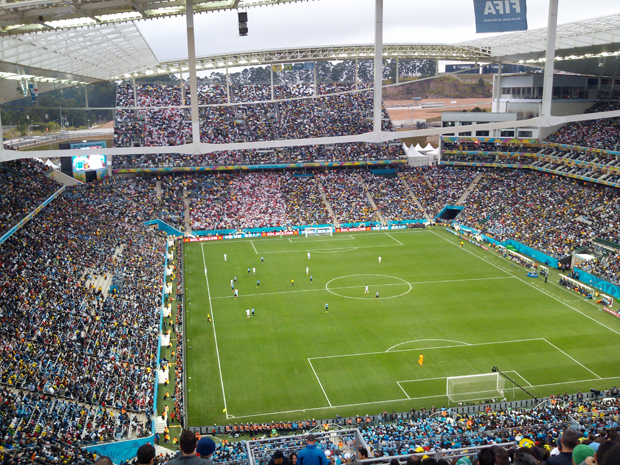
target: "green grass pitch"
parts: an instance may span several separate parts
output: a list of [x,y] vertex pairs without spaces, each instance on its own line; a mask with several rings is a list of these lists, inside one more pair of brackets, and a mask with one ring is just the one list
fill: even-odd
[[[193,426],[372,414],[388,410],[405,411],[415,407],[452,405],[446,395],[446,377],[489,373],[495,365],[536,396],[608,388],[618,383],[620,372],[620,320],[601,311],[596,304],[560,287],[554,270],[548,282],[526,277],[526,270],[493,253],[467,243],[461,249],[458,238],[439,228],[435,229],[367,232],[308,238],[300,236],[191,243],[185,243],[186,350],[187,406],[189,424]],[[509,389],[506,398],[524,399],[526,394]],[[236,276],[239,298],[234,298],[229,281]],[[246,308],[255,308],[255,317],[246,318]],[[422,367],[418,362],[420,354],[425,355]]]

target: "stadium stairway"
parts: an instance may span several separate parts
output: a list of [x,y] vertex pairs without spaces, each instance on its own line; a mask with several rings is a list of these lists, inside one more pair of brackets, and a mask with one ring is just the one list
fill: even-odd
[[360,182],[363,187],[367,197],[370,203],[374,210],[376,215],[379,220],[383,225],[387,224],[382,214],[375,203],[373,198],[368,190],[368,188],[362,177],[358,173],[357,176]]
[[192,225],[190,215],[190,202],[187,193],[187,188],[185,187],[184,186],[183,191],[184,214],[185,222],[184,220],[185,231],[190,234],[192,233]]
[[59,170],[51,170],[50,177],[59,183],[65,186],[73,186],[83,184],[82,182],[74,178],[63,173]]
[[162,200],[162,183],[159,179],[157,182],[156,180],[156,187],[155,187],[157,199],[160,201]]
[[402,175],[404,174],[399,172],[400,180],[418,208],[424,215],[426,219],[430,222],[432,222],[431,218],[419,202],[417,198],[406,180]]
[[163,419],[161,415],[157,415],[155,419],[155,430],[158,434],[162,435],[167,425],[165,420]]
[[113,273],[106,273],[102,274],[89,274],[90,278],[86,281],[85,285],[88,287],[92,286],[95,290],[101,288],[102,292],[102,297],[104,301],[108,294],[109,290],[113,277]]
[[467,198],[471,191],[473,191],[482,177],[483,177],[483,173],[479,173],[465,190],[461,196],[456,203],[456,205],[460,205],[464,204],[467,199]]
[[333,223],[336,228],[340,228],[340,224],[337,219],[335,215],[331,205],[327,199],[323,186],[319,179],[316,176],[315,178],[321,197],[321,198],[332,219]]

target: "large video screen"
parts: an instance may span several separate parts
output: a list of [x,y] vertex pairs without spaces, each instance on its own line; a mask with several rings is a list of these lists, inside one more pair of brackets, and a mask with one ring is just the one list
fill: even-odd
[[106,155],[82,155],[72,157],[72,166],[74,172],[78,172],[102,169],[106,167]]

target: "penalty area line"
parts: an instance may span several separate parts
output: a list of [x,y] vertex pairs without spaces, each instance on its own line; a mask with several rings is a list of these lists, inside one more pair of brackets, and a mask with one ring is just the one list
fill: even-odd
[[310,359],[309,358],[307,359],[315,376],[324,395],[329,405],[329,407],[333,407],[329,399],[321,382],[314,368]]

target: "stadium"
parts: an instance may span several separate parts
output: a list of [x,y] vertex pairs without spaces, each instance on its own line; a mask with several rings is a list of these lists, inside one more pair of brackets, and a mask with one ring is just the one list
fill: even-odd
[[[148,443],[154,446],[155,463],[178,463],[176,456],[204,455],[217,464],[268,464],[281,452],[293,464],[316,441],[323,463],[458,464],[559,464],[598,453],[595,464],[616,464],[620,458],[619,416],[620,346],[620,86],[620,13],[558,24],[558,0],[549,0],[547,28],[525,29],[525,1],[476,2],[476,30],[500,34],[451,43],[383,43],[384,0],[371,1],[374,44],[248,49],[199,57],[196,20],[205,15],[235,15],[235,35],[252,37],[253,12],[308,7],[311,2],[262,0],[161,2],[85,0],[81,2],[15,0],[1,3],[0,115],[1,253],[0,462],[5,463],[135,464]],[[182,19],[188,57],[168,61],[157,58],[137,22]],[[208,454],[193,449],[199,438],[208,438]]]

